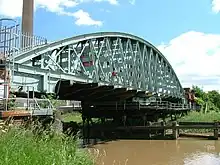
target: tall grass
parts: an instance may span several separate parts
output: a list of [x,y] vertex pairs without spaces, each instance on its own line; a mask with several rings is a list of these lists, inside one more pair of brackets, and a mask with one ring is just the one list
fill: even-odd
[[93,161],[87,152],[83,150],[78,148],[77,141],[72,138],[66,137],[62,135],[54,133],[43,133],[36,135],[33,131],[18,127],[14,127],[5,131],[5,130],[0,129],[0,165],[92,165]]

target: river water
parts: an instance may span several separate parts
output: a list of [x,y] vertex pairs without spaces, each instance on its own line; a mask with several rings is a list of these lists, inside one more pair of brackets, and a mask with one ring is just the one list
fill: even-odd
[[102,144],[95,145],[94,148],[88,150],[95,156],[95,161],[97,165],[143,165],[220,165],[220,141],[205,140],[191,139],[182,139],[178,140],[121,140],[109,142]]

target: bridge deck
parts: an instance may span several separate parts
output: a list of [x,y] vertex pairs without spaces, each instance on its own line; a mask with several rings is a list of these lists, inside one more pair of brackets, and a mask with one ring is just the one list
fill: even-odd
[[[109,85],[97,83],[72,83],[71,85],[71,81],[61,81],[56,85],[55,89],[55,93],[57,93],[59,97],[59,99],[64,100],[68,100],[89,101],[97,102],[108,101],[121,101],[129,99],[136,96],[137,97],[141,96],[146,98],[156,94],[148,91],[144,91],[136,89],[133,87],[126,88],[122,86],[113,85],[109,84]],[[160,94],[160,98],[166,98],[170,99],[174,102],[180,101],[180,99],[178,98],[172,97],[171,95],[167,94]]]

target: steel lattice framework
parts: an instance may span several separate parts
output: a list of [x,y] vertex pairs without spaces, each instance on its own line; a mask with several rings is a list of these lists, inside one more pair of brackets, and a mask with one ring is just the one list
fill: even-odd
[[14,76],[20,72],[21,72],[43,76],[43,90],[48,91],[48,79],[56,81],[60,79],[72,80],[76,82],[89,83],[97,82],[97,83],[105,85],[112,85],[116,87],[120,87],[155,93],[163,95],[168,95],[177,98],[183,98],[183,89],[172,67],[167,60],[159,50],[151,44],[143,39],[130,34],[114,32],[103,32],[101,33],[95,33],[73,37],[59,41],[36,47],[30,50],[22,52],[21,51],[10,58],[13,63]]

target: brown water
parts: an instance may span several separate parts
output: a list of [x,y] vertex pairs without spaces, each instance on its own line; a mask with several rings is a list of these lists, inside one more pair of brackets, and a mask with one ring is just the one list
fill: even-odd
[[180,140],[168,140],[164,141],[154,140],[122,140],[110,142],[104,144],[94,145],[95,149],[89,149],[96,157],[96,161],[97,165],[142,165],[220,165],[220,141],[203,140],[189,139],[184,139]]

